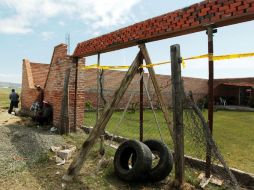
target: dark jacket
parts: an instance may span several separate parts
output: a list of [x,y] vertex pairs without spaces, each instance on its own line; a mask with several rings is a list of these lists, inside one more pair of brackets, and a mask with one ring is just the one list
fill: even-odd
[[9,99],[13,102],[18,102],[19,100],[19,96],[16,92],[12,92],[9,96]]
[[44,95],[44,90],[42,89],[38,90],[37,93],[36,102],[40,102],[38,103],[42,106],[43,105]]

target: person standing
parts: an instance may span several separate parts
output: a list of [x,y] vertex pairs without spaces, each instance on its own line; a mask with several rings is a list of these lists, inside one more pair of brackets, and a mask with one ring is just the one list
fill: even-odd
[[39,102],[38,103],[41,109],[43,107],[44,95],[44,91],[41,87],[40,85],[35,85],[35,86],[37,90],[37,96],[35,102]]
[[19,95],[15,92],[15,89],[12,89],[12,91],[10,95],[9,96],[10,102],[11,100],[10,105],[10,109],[9,107],[8,113],[11,114],[13,110],[14,106],[16,108],[18,108],[19,99]]
[[41,113],[43,107],[44,93],[43,89],[39,86],[41,85],[35,85],[36,91],[37,91],[36,93],[36,97],[35,101],[32,105],[30,109],[32,111],[33,115],[32,117],[35,118]]

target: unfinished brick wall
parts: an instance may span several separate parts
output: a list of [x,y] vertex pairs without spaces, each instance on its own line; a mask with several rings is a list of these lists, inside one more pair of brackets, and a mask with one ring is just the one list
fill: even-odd
[[142,43],[178,36],[195,32],[206,30],[206,26],[211,25],[218,27],[229,25],[246,21],[253,20],[254,18],[254,0],[207,0],[192,5],[188,7],[181,9],[156,17],[132,25],[93,39],[79,43],[75,49],[74,56],[83,57],[100,53],[133,46]]
[[[64,89],[64,82],[67,70],[70,69],[70,75],[68,87],[68,108],[69,126],[72,131],[75,130],[74,124],[75,122],[75,115],[74,117],[75,108],[74,104],[75,100],[75,86],[76,68],[76,64],[73,63],[73,58],[67,55],[67,47],[65,44],[61,44],[56,46],[53,53],[51,65],[49,69],[49,73],[47,78],[47,82],[45,86],[45,100],[49,102],[53,107],[53,124],[58,128],[61,122],[61,113],[62,101]],[[77,107],[76,126],[80,126],[83,122],[84,110],[84,93],[82,93],[82,78],[83,78],[82,74],[83,70],[80,68],[83,63],[81,59],[78,63],[78,79],[77,98],[77,102],[76,109]]]
[[23,60],[22,81],[21,102],[21,108],[24,110],[29,110],[32,104],[35,100],[37,95],[34,85],[39,85],[43,88],[44,87],[49,68],[49,64],[33,63],[28,60],[29,59],[25,59]]
[[[51,64],[30,63],[30,61],[26,59],[23,60],[22,83],[21,104],[22,110],[29,110],[32,104],[36,100],[37,92],[33,85],[40,85],[44,90],[45,96],[44,100],[49,102],[53,108],[53,122],[54,126],[59,127],[61,122],[61,110],[64,86],[64,80],[66,75],[66,71],[70,68],[70,75],[68,87],[68,104],[69,110],[68,114],[69,120],[69,126],[71,130],[75,130],[74,125],[78,126],[82,125],[83,121],[84,113],[84,96],[83,83],[85,78],[83,74],[85,72],[81,68],[84,63],[83,60],[85,59],[79,59],[78,63],[77,74],[78,79],[77,88],[77,97],[75,97],[75,85],[76,69],[76,65],[73,61],[72,57],[67,55],[67,46],[64,44],[60,44],[54,48],[54,50],[51,61]],[[75,111],[75,98],[77,99],[76,108],[76,118],[74,115]],[[75,124],[75,117],[77,122]]]

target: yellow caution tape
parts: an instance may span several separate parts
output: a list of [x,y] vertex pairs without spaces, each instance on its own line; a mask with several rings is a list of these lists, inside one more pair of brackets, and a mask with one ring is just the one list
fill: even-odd
[[195,56],[189,58],[183,59],[186,60],[191,60],[198,59],[207,58],[208,56],[208,54],[203,54],[205,55]]
[[[250,57],[254,57],[254,53],[245,53],[241,54],[231,54],[227,55],[215,56],[212,54],[207,54],[186,58],[182,60],[182,65],[184,69],[186,66],[186,62],[187,60],[191,60],[207,58],[210,60],[208,61],[217,61],[231,59],[243,58]],[[84,66],[83,69],[97,69],[110,70],[127,69],[131,66],[125,66],[127,65],[121,66],[99,66],[96,64],[92,64],[94,65]],[[170,61],[161,61],[163,62],[159,62],[148,65],[142,65],[141,68],[148,68],[171,63]]]
[[254,55],[254,53],[245,53],[241,54],[233,54],[218,56],[213,56],[213,60],[217,61],[219,60],[234,59],[240,58],[253,57]]
[[186,63],[184,59],[182,59],[182,64],[181,62],[183,69],[186,67]]

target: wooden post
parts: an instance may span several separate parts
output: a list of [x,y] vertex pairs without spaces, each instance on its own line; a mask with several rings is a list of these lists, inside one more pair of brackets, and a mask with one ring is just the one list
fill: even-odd
[[[153,68],[154,67],[148,67],[148,70],[152,81],[153,87],[154,85],[155,92],[158,98],[159,102],[161,106],[162,111],[171,135],[173,141],[174,143],[173,127],[170,118],[170,114],[168,108],[168,107],[164,102],[158,83],[156,79],[155,72]],[[142,53],[145,61],[148,66],[152,64],[151,60],[146,47],[145,44],[143,44],[139,46]]]
[[76,133],[77,125],[76,127],[77,115],[77,97],[78,81],[78,58],[74,58],[75,68],[76,66],[75,70],[76,68],[75,73],[75,93],[74,108],[74,129],[73,129]]
[[[101,91],[100,86],[100,79],[101,69],[99,69],[100,63],[100,53],[98,53],[97,62],[97,99],[96,114],[96,122],[94,123],[97,123],[99,119],[100,113],[100,89]],[[104,141],[104,137],[103,133],[100,137],[100,142],[101,140],[100,145],[99,152],[102,157],[105,153]]]
[[178,44],[176,45],[171,46],[171,73],[172,89],[172,93],[173,115],[173,125],[175,142],[176,142],[174,149],[175,157],[174,156],[175,162],[175,177],[176,183],[179,187],[183,184],[184,178],[184,144],[183,123],[183,94],[182,90],[181,67],[181,63],[182,61],[180,55],[180,47]]
[[[142,143],[143,139],[143,92],[144,82],[144,78],[143,75],[140,81],[140,140]],[[141,53],[140,56],[141,54],[140,59],[140,66],[144,65],[143,64],[143,57]],[[143,73],[143,68],[138,69],[140,70],[140,75],[144,74]]]
[[69,133],[69,129],[68,114],[68,88],[70,73],[71,70],[69,69],[67,69],[65,73],[64,84],[62,100],[61,107],[61,117],[60,128],[60,132],[61,134],[65,134]]
[[107,103],[100,118],[91,132],[89,136],[83,144],[80,150],[78,155],[76,156],[71,164],[68,169],[67,173],[64,177],[63,175],[63,180],[67,181],[71,181],[79,172],[89,152],[95,143],[98,138],[103,132],[107,124],[113,113],[115,108],[119,103],[121,99],[128,87],[135,75],[138,71],[140,65],[139,64],[139,60],[140,52],[139,52],[128,71],[127,71],[125,76],[122,81],[120,86],[116,91],[110,103]]
[[99,117],[99,111],[100,97],[100,87],[99,83],[100,71],[99,67],[100,65],[100,53],[98,53],[97,62],[97,100],[96,104],[97,102],[96,111],[96,122],[98,121]]

